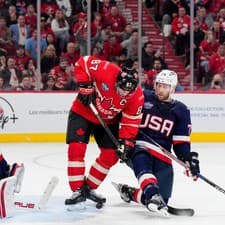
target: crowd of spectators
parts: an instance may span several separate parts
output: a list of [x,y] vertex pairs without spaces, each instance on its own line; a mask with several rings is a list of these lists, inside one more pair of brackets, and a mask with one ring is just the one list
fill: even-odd
[[[224,53],[225,43],[225,2],[222,0],[198,0],[194,2],[194,46],[194,55],[195,77],[195,82],[203,85],[203,90],[206,90],[211,84],[215,74],[220,74],[220,75],[224,84],[225,68],[225,57]],[[190,50],[190,0],[155,0],[154,3],[156,7],[156,19],[162,24],[162,33],[171,39],[177,56],[180,56],[183,60],[187,69],[189,69],[190,60],[189,56]]]
[[[0,0],[0,90],[73,90],[77,88],[76,81],[76,75],[73,70],[74,64],[81,56],[87,54],[87,2],[83,0],[41,0],[41,19],[37,17],[37,12],[36,8],[37,0]],[[121,66],[125,65],[133,67],[138,64],[138,30],[123,16],[118,7],[116,0],[93,0],[91,12],[91,54],[101,59],[109,60]],[[210,1],[204,0],[195,2],[194,38],[195,56],[195,66],[198,70],[196,81],[208,85],[212,80],[214,74],[220,74],[224,78],[225,62],[225,6],[221,0]],[[162,31],[170,27],[168,34],[174,38],[174,46],[176,54],[180,56],[186,55],[186,67],[189,63],[188,56],[190,48],[189,44],[190,28],[190,13],[188,0],[145,0],[146,7],[156,7],[160,4],[156,13],[162,22]],[[155,75],[161,70],[168,67],[159,50],[157,52],[150,40],[143,42],[141,65],[141,69],[143,88],[152,88]],[[37,69],[37,44],[40,40],[39,50],[41,55],[40,73]],[[41,38],[37,40],[37,19],[40,21]]]
[[[76,81],[76,76],[73,70],[74,65],[81,55],[87,55],[87,2],[83,0],[41,0],[41,18],[37,18],[36,0],[0,0],[0,90],[76,90],[77,86]],[[98,0],[92,1],[91,30],[91,54],[101,59],[112,61],[122,67],[125,65],[132,67],[138,63],[138,30],[134,28],[132,23],[128,23],[125,17],[120,13],[116,0]],[[140,71],[146,75],[146,87],[152,88],[153,77],[157,71],[156,60],[162,69],[168,67],[159,52],[155,51],[152,42],[143,43],[142,53],[143,69]],[[37,42],[40,41],[40,73],[37,69]],[[40,40],[37,40],[37,20],[40,19]]]

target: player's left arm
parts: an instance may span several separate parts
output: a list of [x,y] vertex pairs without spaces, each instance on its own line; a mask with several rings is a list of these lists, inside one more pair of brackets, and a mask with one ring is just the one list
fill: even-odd
[[138,130],[139,124],[141,123],[142,115],[142,109],[144,101],[144,97],[142,92],[143,91],[138,88],[135,93],[131,100],[130,98],[129,101],[126,107],[122,112],[122,117],[120,122],[119,137],[119,138],[128,139],[133,139],[136,137]]
[[142,109],[144,101],[144,97],[142,91],[138,89],[132,99],[128,102],[127,107],[123,110],[122,115],[121,122],[120,120],[119,139],[120,146],[117,150],[117,153],[120,159],[125,162],[128,161],[130,153],[132,150],[135,144],[135,138],[137,134],[139,125],[141,123],[142,115]]
[[173,148],[176,155],[179,159],[186,163],[189,168],[186,172],[188,176],[190,175],[194,177],[195,180],[197,177],[197,175],[200,171],[198,156],[198,152],[191,151],[191,144],[190,140],[191,128],[191,123],[190,112],[189,110],[184,104],[180,103],[176,109],[177,113],[176,112],[177,118],[173,135]]

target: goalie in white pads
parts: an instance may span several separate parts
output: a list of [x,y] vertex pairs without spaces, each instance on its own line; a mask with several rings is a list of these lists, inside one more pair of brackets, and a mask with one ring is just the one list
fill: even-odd
[[10,166],[4,158],[2,153],[0,151],[0,218],[3,218],[12,216],[14,211],[14,193],[19,193],[20,191],[23,178],[24,170],[24,165],[22,164],[15,163],[11,165]]

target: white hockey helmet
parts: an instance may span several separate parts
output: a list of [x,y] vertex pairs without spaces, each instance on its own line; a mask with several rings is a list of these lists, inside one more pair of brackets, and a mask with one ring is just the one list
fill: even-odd
[[171,87],[171,91],[175,89],[177,85],[178,81],[177,74],[176,72],[169,70],[162,70],[161,72],[157,74],[155,81],[155,85],[157,83],[161,83],[170,85]]

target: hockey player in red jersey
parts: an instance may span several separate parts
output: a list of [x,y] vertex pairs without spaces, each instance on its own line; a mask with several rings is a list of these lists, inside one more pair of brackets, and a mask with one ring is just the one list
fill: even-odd
[[174,93],[177,83],[177,75],[174,71],[168,70],[163,70],[156,76],[155,83],[155,91],[144,90],[144,96],[143,115],[142,120],[136,140],[135,146],[130,153],[130,159],[132,163],[132,167],[140,185],[140,188],[134,188],[124,184],[114,184],[114,185],[120,193],[122,199],[127,202],[134,201],[142,204],[146,206],[148,210],[159,213],[163,215],[168,215],[168,208],[167,204],[171,196],[173,184],[173,171],[171,159],[161,150],[159,146],[169,151],[170,151],[173,146],[173,150],[177,157],[189,166],[189,173],[195,180],[200,170],[199,166],[198,153],[193,151],[192,153],[190,143],[191,121],[190,112],[185,104],[172,98],[172,94]]
[[15,163],[10,166],[4,158],[0,150],[0,218],[3,218],[12,216],[14,211],[14,193],[19,193],[20,191],[23,178],[24,170],[24,165],[22,164]]
[[[67,130],[68,158],[68,175],[70,187],[73,193],[72,196],[65,201],[65,205],[72,205],[90,199],[96,202],[104,203],[106,199],[100,197],[94,192],[104,180],[108,173],[110,168],[115,165],[119,158],[121,149],[127,151],[134,146],[134,139],[137,133],[142,116],[141,112],[144,99],[142,91],[138,84],[139,80],[137,71],[133,69],[125,68],[120,69],[117,65],[107,61],[104,61],[92,56],[83,56],[76,62],[74,71],[79,88],[77,97],[73,103],[69,114]],[[91,134],[93,134],[100,150],[100,153],[91,167],[87,176],[85,178],[85,162],[84,160],[87,146]],[[118,138],[123,148],[117,149],[92,111],[89,105],[92,101],[98,112],[108,126],[115,137]]]

